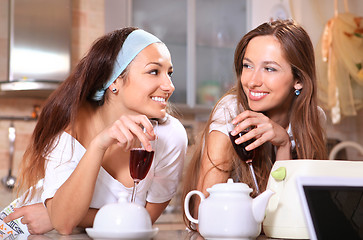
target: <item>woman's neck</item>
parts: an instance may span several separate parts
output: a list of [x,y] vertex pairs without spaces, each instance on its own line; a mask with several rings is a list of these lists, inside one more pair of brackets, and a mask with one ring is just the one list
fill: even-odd
[[84,147],[87,147],[91,140],[98,134],[105,129],[105,127],[110,125],[111,123],[115,121],[114,116],[115,114],[110,113],[110,111],[106,111],[107,107],[104,105],[100,107],[96,108],[92,107],[90,104],[86,103],[87,104],[82,105],[78,112],[77,118],[76,119],[75,128],[71,135],[77,139]]
[[293,100],[293,99],[291,96],[286,99],[285,103],[276,108],[270,110],[264,113],[270,118],[270,119],[277,123],[281,126],[286,129],[288,129],[290,122],[290,116]]
[[281,126],[287,130],[290,122],[290,114],[287,112],[283,112],[283,114],[280,110],[279,112],[267,112],[266,114],[271,120],[275,122]]

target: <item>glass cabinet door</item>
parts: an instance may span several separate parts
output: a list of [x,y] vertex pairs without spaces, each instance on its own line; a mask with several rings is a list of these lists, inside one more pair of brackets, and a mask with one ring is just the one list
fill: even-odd
[[235,82],[233,67],[234,49],[242,36],[246,33],[247,19],[246,12],[248,0],[180,0],[176,1],[164,0],[133,0],[131,9],[131,19],[132,25],[142,28],[154,34],[162,40],[168,47],[171,53],[174,67],[174,73],[172,79],[176,89],[171,98],[172,103],[185,104],[191,108],[198,106],[211,107]]
[[217,0],[196,0],[195,7],[195,20],[196,48],[195,52],[196,56],[195,66],[196,76],[195,84],[197,96],[195,104],[213,106],[216,102],[235,82],[235,77],[233,64],[234,58],[234,50],[241,37],[246,33],[246,1],[236,0],[227,0],[223,1]]
[[139,27],[155,35],[165,43],[171,53],[174,70],[172,78],[173,83],[176,89],[171,97],[170,101],[174,103],[179,103],[186,104],[186,63],[187,61],[186,57],[187,47],[186,43],[187,35],[187,2],[184,0],[173,1],[167,0],[132,0],[132,25]]

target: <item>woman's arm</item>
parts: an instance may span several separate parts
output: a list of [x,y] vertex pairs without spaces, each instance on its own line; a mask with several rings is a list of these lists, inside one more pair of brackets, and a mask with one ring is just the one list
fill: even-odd
[[105,152],[101,150],[96,146],[92,146],[92,142],[91,144],[83,157],[72,174],[60,188],[56,192],[53,198],[49,199],[45,202],[53,226],[60,234],[70,234],[75,227],[79,225],[81,221],[85,218],[91,202],[96,181],[104,153]]
[[152,224],[156,223],[155,222],[160,216],[169,203],[170,201],[169,199],[169,201],[162,203],[153,203],[147,202],[145,207],[149,214],[151,218]]
[[48,232],[54,228],[62,234],[70,234],[75,227],[80,224],[82,220],[89,219],[87,224],[94,220],[88,215],[90,202],[92,198],[95,182],[97,178],[104,151],[101,150],[97,151],[95,147],[90,147],[71,175],[56,192],[52,199],[50,198],[45,201],[46,208],[43,203],[39,203],[26,206],[16,209],[13,213],[9,215],[6,221],[10,221],[17,218],[22,217],[22,223],[27,225],[30,234],[42,234]]
[[[223,133],[219,131],[212,131],[207,135],[204,149],[203,154],[201,159],[201,163],[197,188],[200,191],[208,198],[209,194],[205,189],[209,188],[218,183],[226,183],[229,176],[232,165],[231,158],[232,160],[232,155],[230,146],[230,138]],[[197,213],[200,200],[197,198],[195,205],[194,212],[194,216],[197,216]]]
[[[50,220],[48,212],[46,208],[43,203],[34,203],[36,204],[27,205],[19,208],[15,208],[14,211],[3,219],[4,222],[7,223],[22,217],[21,222],[26,225],[30,234],[37,234],[37,235],[46,233],[54,229]],[[85,217],[78,226],[83,228],[92,227],[93,225],[94,219],[99,209],[94,209],[90,208],[87,213]]]
[[90,208],[87,213],[83,220],[79,223],[78,227],[84,228],[93,227],[94,220],[96,215],[99,210],[99,209]]

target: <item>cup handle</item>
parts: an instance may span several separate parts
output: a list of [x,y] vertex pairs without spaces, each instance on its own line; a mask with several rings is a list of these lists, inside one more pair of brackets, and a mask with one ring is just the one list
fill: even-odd
[[190,191],[186,196],[184,202],[184,208],[185,214],[189,221],[194,222],[192,223],[198,224],[199,221],[191,216],[189,209],[189,201],[192,196],[192,195],[196,194],[201,198],[201,202],[204,201],[205,197],[203,193],[197,190],[192,190],[194,191]]

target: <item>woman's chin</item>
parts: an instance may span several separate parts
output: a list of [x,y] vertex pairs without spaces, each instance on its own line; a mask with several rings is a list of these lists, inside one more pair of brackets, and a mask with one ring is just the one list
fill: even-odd
[[147,117],[152,118],[161,119],[165,117],[166,115],[166,110],[164,109],[160,111],[157,113],[151,114]]

